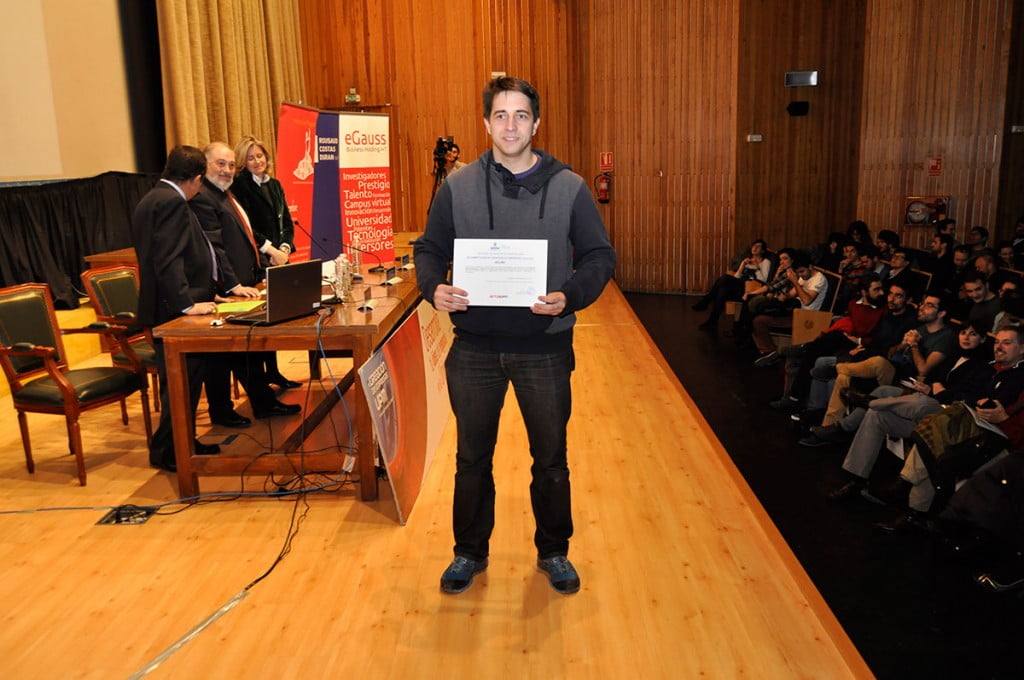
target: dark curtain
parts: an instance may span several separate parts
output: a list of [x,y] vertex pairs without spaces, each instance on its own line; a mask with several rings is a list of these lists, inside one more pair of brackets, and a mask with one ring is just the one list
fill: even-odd
[[157,174],[110,172],[91,178],[27,186],[0,188],[0,283],[3,287],[28,282],[41,282],[49,284],[57,309],[72,309],[78,307],[82,291],[80,275],[87,267],[83,256],[132,246],[130,231],[131,216],[137,203],[159,178]]

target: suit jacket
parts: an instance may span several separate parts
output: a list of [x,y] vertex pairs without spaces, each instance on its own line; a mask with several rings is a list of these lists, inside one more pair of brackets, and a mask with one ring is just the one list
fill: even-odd
[[132,221],[132,236],[137,255],[140,278],[140,292],[138,314],[139,321],[146,326],[155,326],[182,315],[183,311],[198,302],[212,301],[215,293],[214,267],[209,244],[199,223],[186,200],[171,186],[161,180],[144,196],[135,209]]
[[266,191],[254,182],[252,173],[244,168],[237,176],[232,184],[231,191],[244,208],[250,219],[257,245],[261,246],[267,241],[279,249],[282,243],[287,243],[294,252],[294,226],[287,204],[282,186],[278,180],[271,178],[265,185]]
[[228,291],[238,284],[253,286],[264,278],[263,271],[265,264],[262,254],[258,258],[247,230],[230,199],[229,193],[221,190],[204,177],[202,181],[202,186],[191,202],[193,209],[209,239],[218,253],[219,260],[224,262],[220,285],[222,291]]

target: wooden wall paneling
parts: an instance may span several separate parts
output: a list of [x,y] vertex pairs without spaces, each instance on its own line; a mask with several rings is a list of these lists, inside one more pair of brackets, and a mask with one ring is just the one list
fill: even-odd
[[[822,241],[831,230],[843,230],[855,216],[857,186],[857,141],[860,124],[860,91],[864,2],[824,3],[797,0],[772,2],[744,2],[741,10],[737,129],[736,234],[737,248],[759,236],[766,238],[772,247],[805,247]],[[818,70],[818,87],[784,88],[782,75],[789,70]],[[792,101],[808,101],[808,116],[792,117],[785,110]],[[750,144],[744,140],[749,133],[763,134],[764,142]]]
[[1024,134],[1011,134],[1011,125],[1024,125],[1024,87],[1019,86],[1024,80],[1024,0],[1014,0],[1011,7],[1012,15],[1012,24],[1010,46],[1008,57],[1008,90],[1005,113],[1001,127],[1002,133],[1001,147],[1002,161],[999,174],[1000,193],[998,199],[996,226],[1001,238],[1012,238],[1015,221],[1024,215]]
[[[859,214],[871,225],[902,223],[903,198],[908,195],[951,195],[954,199],[952,214],[958,220],[960,237],[973,224],[994,226],[1002,150],[1000,142],[1006,99],[1012,1],[1002,0],[980,3],[962,0],[928,3],[907,3],[884,0],[868,2],[864,101],[865,123],[861,138],[861,190],[858,199]],[[925,246],[931,239],[929,228],[903,229],[904,238],[914,246]],[[941,175],[928,176],[929,158],[942,158]]]

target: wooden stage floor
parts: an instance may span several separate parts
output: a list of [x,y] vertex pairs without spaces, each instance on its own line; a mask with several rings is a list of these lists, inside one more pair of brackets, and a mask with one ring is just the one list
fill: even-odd
[[[870,672],[619,293],[612,285],[596,305],[582,313],[576,332],[575,402],[569,437],[576,529],[570,556],[580,571],[583,589],[573,597],[555,594],[535,568],[528,489],[530,464],[522,422],[510,396],[496,453],[497,521],[489,568],[465,594],[447,597],[438,591],[439,575],[451,557],[450,502],[454,463],[454,423],[449,425],[407,526],[399,526],[386,483],[377,502],[360,503],[353,488],[307,496],[308,509],[287,555],[263,581],[244,589],[271,566],[287,535],[296,501],[255,497],[189,507],[138,526],[96,526],[107,505],[163,503],[175,499],[174,477],[148,468],[138,399],[133,399],[130,426],[122,427],[116,406],[82,418],[89,484],[79,488],[60,417],[29,415],[38,471],[28,476],[9,396],[0,405],[0,559],[4,567],[0,598],[7,606],[0,649],[0,671],[5,678],[123,678],[146,672],[153,678],[441,677],[604,678],[815,678],[870,677]],[[306,378],[301,355],[282,355],[281,364],[291,378]],[[203,479],[202,491],[237,491],[240,479]],[[233,605],[179,647],[173,645],[221,609]],[[268,429],[259,422],[241,433],[267,443]],[[263,478],[249,478],[244,486],[254,492],[268,487]],[[325,446],[337,436],[325,431],[317,435]]]

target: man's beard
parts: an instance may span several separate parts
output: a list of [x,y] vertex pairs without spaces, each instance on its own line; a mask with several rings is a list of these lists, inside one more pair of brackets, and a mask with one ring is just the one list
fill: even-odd
[[217,176],[211,177],[206,178],[221,190],[226,192],[233,183],[233,179],[226,181]]

